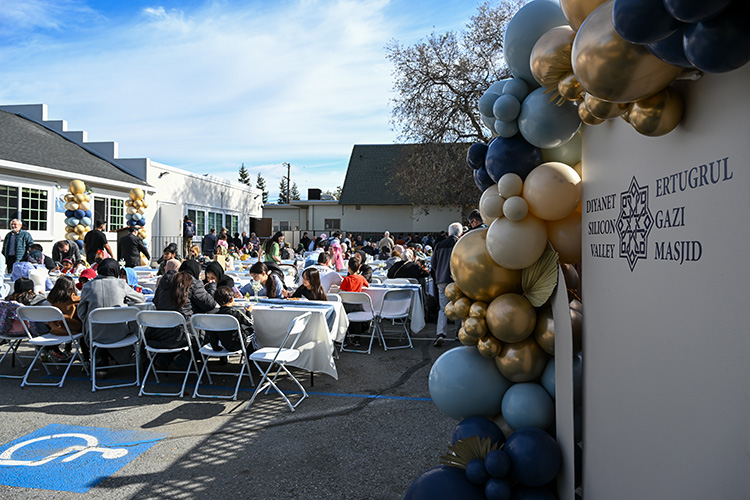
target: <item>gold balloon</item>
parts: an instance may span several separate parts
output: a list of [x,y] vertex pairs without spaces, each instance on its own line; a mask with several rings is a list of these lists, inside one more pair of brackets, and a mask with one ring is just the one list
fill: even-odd
[[563,25],[550,29],[539,38],[533,47],[530,57],[530,66],[532,74],[538,83],[546,88],[554,88],[562,78],[572,71],[570,56],[572,44],[575,34],[574,30],[568,26]]
[[574,73],[570,72],[558,81],[558,91],[563,98],[572,101],[580,100],[583,89],[575,77]]
[[87,201],[83,201],[79,203],[79,209],[84,211],[88,211],[90,208],[90,203]]
[[69,183],[68,189],[69,188],[70,193],[74,194],[81,194],[85,192],[86,188],[86,186],[84,182],[79,180],[74,180]]
[[85,231],[85,226],[81,225],[83,224],[77,224],[73,229],[74,232],[79,235],[83,234],[87,231]]
[[511,343],[518,342],[525,339],[533,332],[536,322],[536,311],[527,299],[521,295],[513,293],[507,293],[496,298],[488,306],[486,318],[487,326],[494,337],[501,341]]
[[457,317],[461,319],[468,317],[469,313],[469,309],[471,305],[472,301],[467,297],[462,297],[454,302],[454,311]]
[[142,200],[145,194],[143,190],[140,188],[132,188],[130,192],[130,198],[135,201],[136,200]]
[[607,0],[561,0],[560,5],[564,16],[570,25],[574,30],[578,30],[586,18],[598,7]]
[[623,114],[628,108],[628,103],[615,103],[606,101],[591,94],[586,94],[585,101],[586,107],[594,117],[604,120],[615,118]]
[[582,304],[580,300],[574,299],[576,300],[571,300],[570,304],[570,308],[581,313],[582,313]]
[[73,202],[74,201],[77,203],[81,204],[81,203],[86,201],[85,199],[85,195],[83,194],[76,194],[75,193]]
[[68,233],[73,233],[74,231],[74,226],[65,225],[65,232]]
[[578,290],[580,283],[580,278],[575,266],[570,264],[562,263],[561,267],[565,281],[566,287],[567,289]]
[[484,318],[470,317],[463,321],[463,325],[462,328],[467,336],[477,339],[486,336],[489,330],[486,322]]
[[630,123],[630,107],[628,107],[628,108],[620,117],[625,121],[628,123]]
[[74,197],[75,195],[71,193],[69,193],[64,196],[64,201],[66,202],[70,202],[74,200]]
[[140,200],[134,200],[132,206],[136,208],[140,208],[141,207],[143,202]]
[[[503,293],[520,291],[521,270],[510,270],[497,265],[490,257],[487,251],[486,243],[487,229],[475,229],[462,236],[454,247],[450,262],[452,275],[457,285],[461,291],[473,300],[489,302],[497,296]],[[496,222],[503,219],[497,219]]]
[[504,344],[500,353],[495,359],[496,364],[499,370],[504,377],[513,382],[529,382],[540,376],[546,366],[547,356],[535,341],[534,337],[530,337],[518,343]]
[[445,307],[445,313],[447,318],[451,320],[455,320],[459,319],[455,312],[454,306],[453,302],[449,302]]
[[484,318],[487,310],[487,305],[485,302],[477,301],[471,304],[469,312],[469,317]]
[[79,209],[78,205],[75,201],[71,201],[64,204],[66,210],[72,210],[74,211]]
[[626,103],[644,98],[659,92],[681,73],[683,69],[663,62],[651,54],[645,46],[627,42],[618,35],[614,28],[612,19],[614,0],[609,0],[591,13],[580,28],[575,38],[572,49],[572,64],[577,80],[587,92],[607,101],[619,103]]
[[575,211],[568,216],[560,220],[546,222],[547,232],[548,238],[554,249],[558,252],[560,261],[565,263],[574,264],[580,263],[582,259],[582,241],[581,222],[582,216],[581,212]]
[[489,335],[479,339],[477,343],[477,349],[481,355],[487,358],[495,358],[500,353],[503,346],[501,342],[498,339],[491,335]]
[[469,346],[476,346],[479,338],[474,338],[467,335],[463,328],[460,328],[457,335],[459,341],[462,345]]
[[552,310],[550,306],[546,306],[539,311],[537,317],[537,322],[533,334],[538,345],[548,354],[554,356],[555,352],[555,334],[554,321],[552,315]]
[[580,311],[570,308],[570,316],[572,328],[574,353],[577,353],[581,351],[582,347],[582,314]]
[[560,220],[571,214],[581,201],[581,179],[577,172],[569,165],[559,162],[547,162],[536,167],[526,177],[523,187],[523,199],[527,202],[529,211],[537,217],[546,221]]
[[140,205],[144,208],[148,208],[148,203],[144,200],[146,199],[142,200],[142,205]]
[[592,115],[591,113],[585,105],[585,101],[578,104],[578,115],[582,122],[588,125],[592,126],[597,125],[603,123],[604,120],[598,118]]
[[445,295],[447,299],[451,301],[455,301],[464,296],[464,293],[460,289],[455,283],[451,283],[446,286],[445,291]]
[[683,101],[679,94],[669,86],[660,92],[649,97],[639,100],[631,104],[629,110],[629,120],[632,126],[641,134],[652,137],[664,135],[672,131],[680,122],[683,112]]

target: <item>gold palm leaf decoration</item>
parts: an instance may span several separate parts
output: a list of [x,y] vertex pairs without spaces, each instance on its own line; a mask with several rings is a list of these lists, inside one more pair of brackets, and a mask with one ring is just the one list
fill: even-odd
[[490,438],[486,437],[482,438],[478,436],[472,436],[449,445],[449,453],[441,457],[440,464],[465,469],[466,465],[472,460],[479,458],[484,459],[490,451],[500,448],[497,443],[493,444]]
[[521,280],[522,284],[523,294],[534,307],[540,307],[547,301],[553,292],[557,284],[558,276],[558,254],[549,245],[540,258],[532,265],[522,270]]

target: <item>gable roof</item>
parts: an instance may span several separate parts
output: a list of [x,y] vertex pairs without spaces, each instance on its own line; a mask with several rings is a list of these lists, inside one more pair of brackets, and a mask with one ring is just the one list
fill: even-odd
[[355,145],[353,148],[339,202],[343,204],[388,205],[402,205],[414,203],[399,193],[394,184],[396,171],[396,167],[406,160],[409,149],[413,149],[417,145],[395,144],[388,144],[384,145]]
[[103,158],[50,129],[20,115],[0,110],[0,159],[24,164],[61,170],[73,173],[93,176],[137,185],[148,186],[146,182],[124,171],[117,165]]

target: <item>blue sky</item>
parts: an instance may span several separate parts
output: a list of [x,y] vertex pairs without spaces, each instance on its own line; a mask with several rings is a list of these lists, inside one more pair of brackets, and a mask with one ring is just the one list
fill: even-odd
[[419,0],[168,1],[0,0],[0,104],[46,103],[49,107],[49,119],[67,119],[69,130],[87,130],[89,141],[118,141],[120,157],[144,157],[201,174],[208,173],[235,180],[242,162],[254,177],[259,171],[266,179],[274,202],[281,176],[285,175],[284,161],[292,163],[292,178],[305,198],[308,188],[332,189],[342,184],[353,144],[393,143],[397,134],[390,128],[391,68],[383,48],[393,39],[409,44],[431,33],[462,28],[476,11],[478,0],[435,1]]

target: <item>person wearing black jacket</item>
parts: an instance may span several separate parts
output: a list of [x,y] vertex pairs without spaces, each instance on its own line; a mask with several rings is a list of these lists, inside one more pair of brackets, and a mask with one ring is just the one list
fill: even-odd
[[68,259],[74,264],[80,260],[81,261],[80,250],[77,244],[68,240],[60,240],[53,246],[52,255],[53,261],[58,265],[62,263],[63,259]]
[[117,250],[118,260],[125,261],[125,267],[129,267],[133,268],[141,265],[141,252],[148,259],[150,259],[150,255],[141,238],[138,237],[135,233],[135,227],[129,225],[128,230],[128,234],[119,240],[117,246]]
[[365,263],[367,257],[365,252],[361,249],[355,252],[355,255],[359,255],[361,264],[358,273],[362,275],[370,283],[372,283],[372,279],[373,271],[372,267]]
[[437,288],[439,305],[436,340],[433,344],[437,347],[441,347],[446,337],[447,327],[447,318],[445,314],[445,307],[449,301],[445,295],[445,289],[448,284],[453,282],[450,269],[451,254],[456,243],[463,230],[463,226],[459,222],[451,223],[448,229],[448,236],[435,245],[431,261],[431,274],[434,282]]

